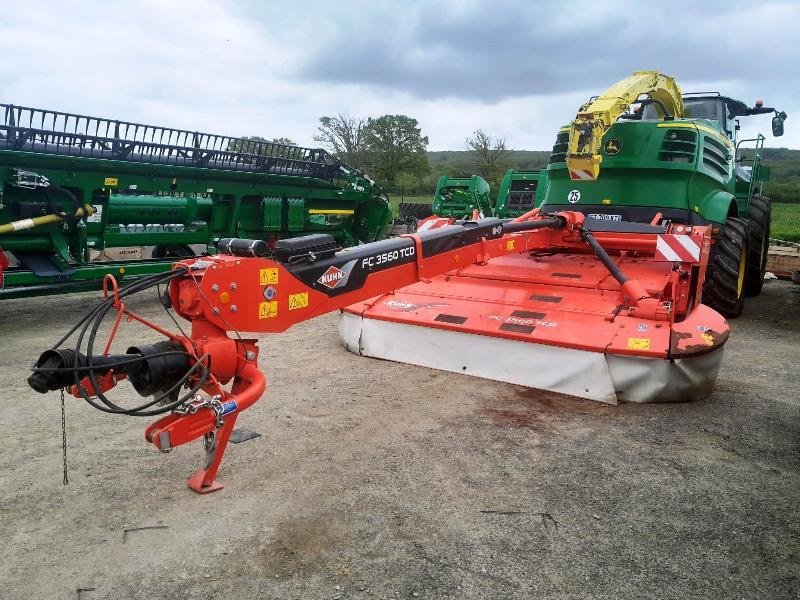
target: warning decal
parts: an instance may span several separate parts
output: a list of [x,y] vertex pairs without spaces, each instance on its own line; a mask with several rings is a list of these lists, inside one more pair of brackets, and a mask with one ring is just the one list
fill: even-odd
[[260,271],[260,285],[273,285],[278,283],[278,268],[261,268]]
[[650,339],[646,338],[628,338],[627,345],[627,349],[636,350],[650,350]]
[[289,310],[293,310],[305,308],[309,307],[309,301],[308,292],[303,292],[296,294],[290,294],[288,302]]
[[276,317],[278,312],[278,301],[269,301],[267,302],[261,302],[259,305],[259,319],[264,319]]

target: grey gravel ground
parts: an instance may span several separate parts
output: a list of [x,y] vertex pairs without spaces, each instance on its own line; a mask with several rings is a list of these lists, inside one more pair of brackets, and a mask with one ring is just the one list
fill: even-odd
[[[697,404],[611,407],[457,375],[357,357],[339,347],[335,316],[323,317],[262,341],[261,364],[272,380],[265,397],[239,420],[239,425],[261,432],[263,437],[229,448],[220,476],[225,490],[204,497],[189,492],[183,480],[202,462],[198,443],[162,456],[142,440],[146,420],[105,415],[76,400],[68,400],[70,485],[62,486],[60,410],[57,395],[39,396],[26,387],[27,368],[94,299],[93,294],[4,302],[0,314],[0,389],[2,393],[3,467],[0,471],[0,599],[56,598],[284,598],[345,599],[426,598],[800,598],[800,398],[800,287],[773,281],[735,323],[715,395]],[[161,307],[146,299],[137,308],[166,323]]]

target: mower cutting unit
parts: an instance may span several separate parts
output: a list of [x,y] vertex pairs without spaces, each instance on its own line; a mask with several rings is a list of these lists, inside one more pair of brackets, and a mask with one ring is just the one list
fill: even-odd
[[608,403],[684,401],[708,396],[714,386],[729,328],[723,317],[699,301],[710,248],[710,227],[660,226],[620,222],[612,223],[590,219],[585,224],[587,236],[549,231],[521,247],[512,235],[505,242],[519,252],[461,268],[346,308],[340,322],[340,336],[347,349],[365,356],[393,360],[558,392]]

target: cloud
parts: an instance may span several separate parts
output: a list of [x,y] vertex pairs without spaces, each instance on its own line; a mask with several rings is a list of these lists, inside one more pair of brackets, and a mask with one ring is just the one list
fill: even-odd
[[[460,149],[470,132],[481,127],[518,148],[545,149],[551,146],[557,127],[570,119],[580,103],[636,69],[657,68],[676,76],[686,90],[719,89],[752,102],[758,96],[790,113],[784,145],[800,147],[799,104],[794,83],[799,69],[792,53],[800,8],[796,3],[768,2],[760,4],[675,2],[659,5],[611,0],[604,2],[451,1],[394,3],[389,1],[272,3],[219,0],[131,0],[127,2],[29,0],[25,10],[0,12],[0,89],[6,102],[235,135],[286,136],[310,146],[320,115],[344,112],[364,117],[397,112],[418,118],[434,149]],[[764,116],[759,129],[769,129]]]
[[[659,68],[690,81],[748,77],[755,81],[779,80],[798,72],[793,59],[800,5],[764,2],[756,12],[751,3],[732,3],[723,11],[713,4],[677,3],[667,5],[636,2],[508,2],[479,3],[455,12],[425,3],[401,12],[386,4],[380,27],[368,27],[357,12],[344,12],[341,24],[302,65],[300,75],[311,81],[363,84],[404,91],[421,98],[457,97],[492,102],[518,96],[559,94],[578,89],[599,90],[636,69]],[[770,52],[758,52],[758,45],[747,45],[742,36],[742,30],[769,32]]]

